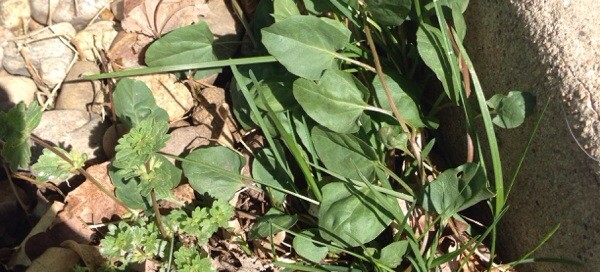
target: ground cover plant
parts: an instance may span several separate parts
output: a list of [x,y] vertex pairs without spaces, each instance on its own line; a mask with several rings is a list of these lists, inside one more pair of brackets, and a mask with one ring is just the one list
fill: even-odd
[[[249,47],[234,59],[220,59],[215,49],[221,46],[203,21],[159,35],[144,54],[148,67],[89,76],[85,79],[118,78],[112,97],[112,116],[128,130],[118,141],[109,171],[114,193],[84,171],[85,155],[53,147],[30,133],[40,121],[41,109],[37,104],[21,105],[0,114],[1,155],[7,171],[29,170],[41,181],[76,173],[84,175],[116,203],[126,208],[129,214],[108,226],[99,243],[102,263],[84,262],[77,270],[133,270],[139,263],[152,262],[159,271],[208,271],[214,268],[211,259],[216,253],[211,236],[239,246],[248,256],[256,255],[259,247],[273,271],[509,271],[515,264],[531,262],[531,252],[514,262],[501,264],[496,255],[497,224],[507,209],[506,202],[517,174],[505,179],[494,129],[514,129],[532,114],[536,99],[526,92],[511,90],[486,99],[463,41],[466,31],[463,13],[467,9],[468,0],[323,1],[263,0],[258,3],[252,20],[243,19]],[[229,146],[216,144],[195,149],[182,157],[160,152],[169,138],[169,116],[154,99],[145,83],[127,76],[170,72],[192,83],[219,69],[224,69],[234,117],[246,133]],[[448,108],[461,109],[455,124],[465,135],[466,156],[462,162],[450,162],[440,150],[440,115]],[[259,194],[264,213],[249,214],[237,205],[243,194]],[[478,223],[460,213],[478,204],[492,216],[487,225],[474,228]],[[198,200],[188,205],[174,198],[174,188],[187,182],[195,192]],[[32,164],[29,140],[46,147],[38,160]],[[252,224],[247,231],[232,231],[232,222],[244,218]],[[259,138],[262,144],[250,147],[246,142],[249,134]],[[243,175],[242,168],[250,165],[250,175]]]

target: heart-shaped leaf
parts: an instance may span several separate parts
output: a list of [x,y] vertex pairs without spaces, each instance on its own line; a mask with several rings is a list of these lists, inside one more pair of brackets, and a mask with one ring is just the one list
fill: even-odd
[[513,128],[517,127],[523,123],[526,117],[532,115],[536,102],[535,95],[534,97],[531,93],[518,91],[510,91],[507,95],[497,94],[490,98],[487,102],[489,107],[495,110],[496,116],[492,119],[493,123],[502,128]]
[[343,133],[352,133],[358,131],[359,127],[357,121],[364,111],[369,105],[365,102],[368,92],[364,86],[353,76],[349,73],[338,70],[326,70],[318,84],[306,79],[299,79],[294,82],[294,86],[293,95],[308,115],[320,124],[336,132]]
[[347,183],[337,182],[326,184],[322,189],[323,199],[321,203],[318,217],[321,236],[327,240],[337,242],[342,242],[352,247],[361,245],[375,239],[391,222],[394,216],[383,207],[397,207],[397,203],[394,198],[389,197],[383,198],[387,205],[381,205],[368,188],[357,188]]
[[317,153],[320,159],[328,170],[332,171],[344,177],[359,181],[362,180],[361,175],[370,180],[375,176],[375,164],[378,160],[377,155],[372,147],[355,136],[346,134],[340,134],[333,132],[327,131],[315,126],[312,130],[312,140]]
[[335,59],[338,55],[337,51],[342,49],[349,41],[351,32],[337,21],[338,27],[317,17],[313,16],[295,15],[262,29],[262,41],[269,53],[272,55],[292,73],[301,77],[314,80],[319,79],[324,70],[335,67],[336,63]]
[[183,171],[193,189],[201,193],[206,193],[215,198],[227,201],[231,199],[237,190],[244,186],[240,173],[242,168],[245,164],[245,158],[235,151],[223,146],[212,146],[214,147],[200,148],[192,151],[185,159],[182,164]]
[[114,107],[115,113],[119,120],[129,128],[136,126],[142,120],[148,118],[156,119],[158,121],[168,122],[169,118],[168,113],[157,105],[151,90],[141,81],[124,78],[119,81],[113,94]]

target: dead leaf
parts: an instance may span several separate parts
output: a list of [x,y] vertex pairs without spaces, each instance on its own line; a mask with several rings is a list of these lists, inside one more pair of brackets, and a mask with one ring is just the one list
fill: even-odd
[[31,265],[26,271],[31,272],[55,272],[72,271],[74,266],[79,263],[79,256],[73,250],[65,248],[56,247],[52,247],[45,251],[39,258],[35,259]]
[[78,254],[85,264],[85,266],[92,270],[97,268],[107,261],[101,254],[98,247],[82,244],[76,242],[71,240],[67,240],[60,245],[63,247],[69,248]]
[[164,34],[176,28],[188,25],[199,21],[200,17],[208,12],[208,8],[202,1],[186,0],[124,0],[124,19],[122,22],[123,29],[129,32],[133,32],[143,34],[150,37],[159,38]]

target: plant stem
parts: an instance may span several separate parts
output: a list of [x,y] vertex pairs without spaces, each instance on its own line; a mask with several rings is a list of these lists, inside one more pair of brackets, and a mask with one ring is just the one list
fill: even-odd
[[20,206],[27,216],[29,216],[29,212],[27,210],[26,206],[19,196],[13,181],[11,173],[9,169],[4,162],[2,165],[7,175],[7,178],[12,191]]
[[167,240],[170,237],[168,237],[166,229],[165,229],[162,221],[162,217],[160,213],[159,207],[156,198],[156,194],[154,189],[152,189],[150,193],[151,195],[152,205],[155,215],[158,227],[160,232],[163,239]]
[[[113,200],[114,202],[123,207],[129,212],[134,213],[131,209],[124,204],[103,186],[91,175],[87,171],[82,168],[75,169],[107,196]],[[73,166],[74,166],[74,162],[67,156],[61,152],[51,145],[48,144],[32,133],[30,137],[36,144],[38,144],[49,150]]]

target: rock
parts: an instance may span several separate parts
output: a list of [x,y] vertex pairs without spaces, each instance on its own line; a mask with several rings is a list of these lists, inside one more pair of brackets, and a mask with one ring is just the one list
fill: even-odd
[[151,90],[158,106],[166,110],[169,115],[169,121],[174,121],[182,119],[185,113],[189,111],[193,106],[193,98],[188,88],[183,84],[177,81],[176,75],[171,74],[156,74],[152,75],[135,77],[135,79],[143,81]]
[[[31,7],[31,15],[33,19],[40,23],[45,25],[63,22],[67,22],[73,25],[78,30],[85,28],[98,13],[100,10],[108,4],[109,0],[79,0],[75,1],[71,0],[29,0]],[[48,22],[48,10],[52,10],[52,17],[50,22]]]
[[[76,150],[81,153],[86,153],[88,156],[88,163],[105,161],[105,157],[102,148],[102,136],[107,128],[99,115],[83,111],[73,110],[53,110],[44,112],[40,123],[33,133],[42,139],[55,145],[67,150]],[[41,147],[36,145],[33,151],[34,157],[41,155]],[[38,160],[35,157],[33,161]]]
[[[101,114],[103,106],[105,102],[105,96],[101,89],[100,81],[80,81],[76,82],[64,83],[58,96],[55,107],[57,109],[69,109],[94,112],[94,113]],[[100,71],[99,67],[94,62],[80,61],[75,63],[67,75],[66,80],[72,80],[80,78],[82,75],[99,73]]]
[[109,49],[118,32],[117,31],[115,23],[111,21],[100,21],[91,25],[85,29],[77,33],[71,42],[77,49],[82,60],[93,61],[97,61],[97,54],[100,52],[107,52]]
[[23,102],[27,105],[34,101],[35,94],[37,90],[35,83],[30,78],[18,76],[7,76],[0,76],[0,111],[5,111],[11,108],[20,102]]
[[[184,155],[188,152],[200,146],[210,145],[211,141],[210,140],[211,133],[210,130],[200,128],[192,127],[185,127],[176,129],[170,133],[170,138],[167,142],[165,147],[161,149],[161,152],[174,155]],[[171,162],[175,163],[176,160],[168,158]]]
[[143,60],[143,54],[147,45],[153,40],[147,36],[130,33],[124,31],[120,31],[114,39],[107,54],[112,68],[116,71],[126,69],[138,68],[142,66]]
[[0,0],[0,25],[18,35],[22,35],[27,28],[30,20],[30,6],[28,0]]
[[126,134],[128,130],[125,126],[121,124],[117,124],[116,131],[114,126],[111,126],[105,131],[102,142],[103,150],[107,158],[108,159],[112,159],[115,155],[115,148],[118,143],[119,138]]
[[[236,15],[230,10],[228,1],[222,0],[215,0],[207,2],[209,12],[202,18],[208,25],[215,38],[215,43],[223,43],[239,41],[241,40],[241,34],[242,27]],[[219,57],[219,59],[225,59],[229,58],[237,51],[238,47],[237,45],[233,45],[229,46],[219,46],[215,52]]]
[[223,145],[231,146],[235,141],[235,134],[240,137],[236,123],[233,118],[228,105],[225,100],[225,90],[221,88],[205,88],[198,96],[199,106],[194,108],[192,115],[192,123],[199,128],[204,128],[211,131],[210,138],[218,140]]
[[[75,56],[75,52],[56,35],[61,35],[62,39],[70,40],[76,33],[72,26],[67,23],[54,25],[27,39],[21,40],[14,42],[9,42],[5,49],[4,53],[3,66],[9,73],[19,75],[32,77],[36,83],[40,88],[51,88],[62,81],[68,72],[70,63],[72,62]],[[37,75],[30,74],[22,54],[23,53],[37,71]],[[19,50],[16,42],[18,42],[23,46],[22,53]]]

